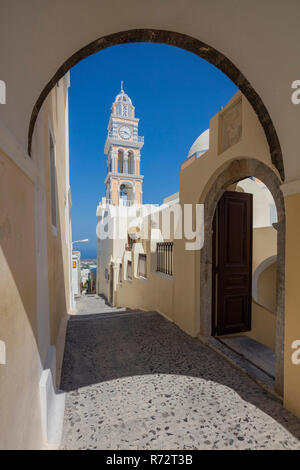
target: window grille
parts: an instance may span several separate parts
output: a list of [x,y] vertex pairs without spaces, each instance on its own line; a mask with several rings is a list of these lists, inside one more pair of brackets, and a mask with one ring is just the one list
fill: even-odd
[[173,275],[173,242],[159,242],[156,246],[156,271],[170,275]]

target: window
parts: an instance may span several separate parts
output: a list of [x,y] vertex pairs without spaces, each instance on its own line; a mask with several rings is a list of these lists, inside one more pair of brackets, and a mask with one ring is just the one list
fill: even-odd
[[119,271],[119,282],[122,283],[122,279],[123,275],[122,270],[122,264],[120,264]]
[[130,234],[128,234],[127,239],[127,243],[125,247],[125,248],[127,251],[131,251],[133,246],[134,240],[135,239],[131,238]]
[[139,254],[138,269],[138,275],[141,277],[146,278],[147,276],[147,258],[145,254]]
[[134,172],[134,156],[132,152],[129,152],[128,155],[128,173],[130,174],[134,174],[135,170]]
[[173,275],[173,242],[161,242],[156,244],[156,271],[159,272],[170,275]]
[[127,264],[127,279],[132,280],[132,262],[129,260]]
[[123,153],[124,152],[120,151],[118,153],[118,173],[123,173],[124,171],[124,158]]
[[56,181],[56,175],[55,152],[55,146],[53,137],[51,132],[49,133],[50,145],[50,181],[51,203],[51,220],[53,227],[57,228],[57,204]]

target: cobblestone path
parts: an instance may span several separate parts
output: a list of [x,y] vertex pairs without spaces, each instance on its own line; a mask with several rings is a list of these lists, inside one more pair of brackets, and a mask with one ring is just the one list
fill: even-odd
[[[94,308],[98,298],[90,298],[92,315],[76,315],[69,321],[62,374],[61,387],[67,395],[62,449],[172,449],[300,449],[300,421],[283,408],[279,402],[216,353],[197,340],[193,339],[155,312],[139,312],[112,310],[98,297],[99,308]],[[85,313],[89,312],[89,301],[85,300]]]

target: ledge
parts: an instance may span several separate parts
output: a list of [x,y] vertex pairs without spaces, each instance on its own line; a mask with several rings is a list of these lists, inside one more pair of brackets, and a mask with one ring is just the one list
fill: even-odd
[[281,184],[281,189],[284,196],[284,197],[300,193],[300,180],[296,180],[294,181],[288,182],[282,185]]
[[151,274],[152,274],[166,280],[170,280],[170,281],[174,280],[174,276],[172,275],[166,274],[159,271],[152,271]]

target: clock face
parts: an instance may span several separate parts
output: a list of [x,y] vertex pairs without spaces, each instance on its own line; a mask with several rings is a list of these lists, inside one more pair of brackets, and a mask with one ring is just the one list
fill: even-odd
[[131,136],[131,129],[129,127],[125,126],[121,126],[119,129],[119,135],[121,138],[126,140],[130,138]]

